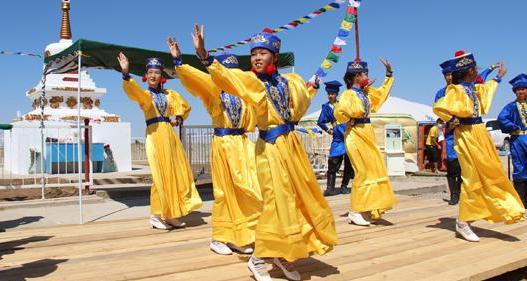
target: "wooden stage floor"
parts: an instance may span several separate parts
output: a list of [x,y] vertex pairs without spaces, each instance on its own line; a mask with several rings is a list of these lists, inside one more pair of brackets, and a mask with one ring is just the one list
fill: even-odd
[[[481,280],[527,266],[527,224],[521,223],[510,225],[476,222],[474,230],[482,238],[480,243],[470,243],[457,238],[453,230],[457,209],[440,200],[400,196],[398,205],[375,226],[363,227],[348,225],[344,216],[349,205],[349,197],[342,195],[328,198],[335,213],[340,244],[330,253],[322,257],[316,256],[295,262],[305,280]],[[90,223],[82,226],[78,225],[15,230],[0,233],[0,280],[234,280],[253,280],[246,266],[247,256],[221,256],[213,254],[208,247],[210,236],[210,210],[205,209],[186,218],[191,227],[168,232],[150,229],[147,219],[122,221]],[[278,280],[285,280],[279,271],[273,269],[270,275]]]

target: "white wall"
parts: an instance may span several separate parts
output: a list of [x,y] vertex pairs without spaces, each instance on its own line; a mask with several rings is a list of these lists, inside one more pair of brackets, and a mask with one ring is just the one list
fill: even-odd
[[[4,143],[4,149],[5,153],[4,162],[4,166],[7,171],[11,170],[14,174],[29,175],[30,159],[30,149],[32,148],[39,152],[41,151],[41,133],[38,122],[31,122],[25,121],[13,123],[13,128],[10,132],[5,130]],[[99,124],[93,124],[92,141],[94,143],[110,144],[117,167],[119,172],[126,172],[132,170],[131,159],[131,128],[130,123],[103,123]],[[65,122],[51,122],[46,122],[45,137],[60,138],[64,138],[70,136],[74,136],[78,133],[76,128],[65,128]]]
[[127,172],[132,170],[131,149],[131,123],[119,122],[121,123],[102,123],[93,125],[93,143],[100,143],[109,144],[113,154],[119,172]]

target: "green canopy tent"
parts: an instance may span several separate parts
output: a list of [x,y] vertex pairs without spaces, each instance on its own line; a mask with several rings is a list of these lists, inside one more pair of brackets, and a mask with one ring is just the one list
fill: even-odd
[[13,126],[12,124],[0,124],[0,130],[11,130]]
[[[77,70],[79,61],[78,56],[79,50],[82,54],[81,59],[83,69],[84,68],[113,69],[117,71],[121,71],[117,58],[119,52],[123,52],[129,59],[130,63],[130,73],[141,76],[145,73],[145,62],[147,58],[155,57],[160,58],[164,61],[165,65],[164,74],[167,79],[176,78],[175,75],[174,67],[170,53],[112,44],[82,39],[79,39],[68,48],[57,54],[45,58],[46,70],[46,74],[55,73],[65,73]],[[192,54],[183,54],[182,57],[183,62],[206,72],[205,68],[196,56]],[[280,53],[279,68],[286,68],[294,66],[294,53]],[[240,69],[246,70],[250,70],[250,56],[239,56]]]
[[[156,57],[162,59],[165,64],[164,75],[166,79],[176,78],[172,57],[169,53],[126,46],[112,44],[82,39],[79,39],[66,49],[55,55],[44,57],[45,66],[42,81],[43,94],[40,98],[43,106],[45,99],[45,83],[47,74],[62,74],[76,71],[78,78],[77,101],[77,125],[78,135],[82,137],[81,124],[81,103],[80,99],[82,75],[81,68],[113,69],[120,72],[121,70],[117,60],[118,53],[122,52],[129,58],[130,64],[130,73],[141,76],[145,74],[145,62],[147,58]],[[82,203],[82,192],[83,188],[82,171],[82,161],[78,161],[78,176],[80,223],[83,224]],[[294,53],[281,53],[278,67],[283,68],[294,67]],[[206,69],[195,55],[183,54],[182,57],[183,62],[205,71]],[[246,70],[250,70],[250,56],[239,56],[240,69]],[[42,143],[44,143],[44,115],[41,119],[41,135]],[[82,155],[81,148],[81,138],[79,136],[77,146],[77,151],[78,155]],[[42,192],[44,192],[45,178],[44,172],[42,172]],[[42,107],[42,115],[44,114]]]

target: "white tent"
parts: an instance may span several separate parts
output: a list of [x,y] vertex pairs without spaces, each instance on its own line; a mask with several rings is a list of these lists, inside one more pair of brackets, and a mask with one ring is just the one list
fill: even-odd
[[[378,114],[407,114],[412,116],[415,120],[419,122],[428,121],[435,121],[437,118],[433,111],[431,106],[407,100],[398,97],[391,96],[387,100],[382,106]],[[300,122],[316,121],[320,114],[321,110],[320,109],[315,112],[309,114],[303,117]]]

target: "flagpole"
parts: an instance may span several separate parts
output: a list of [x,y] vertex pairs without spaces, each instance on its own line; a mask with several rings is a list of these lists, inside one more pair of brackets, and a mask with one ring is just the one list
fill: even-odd
[[356,59],[359,59],[360,61],[360,46],[359,33],[358,10],[357,8],[353,8],[355,9],[355,32],[356,50]]
[[77,103],[77,132],[78,137],[77,146],[78,174],[79,206],[79,216],[80,224],[83,224],[83,208],[82,204],[83,188],[82,176],[81,143],[81,134],[82,136],[81,128],[81,124],[80,120],[81,116],[81,74],[82,56],[82,52],[80,49],[78,52],[78,80]]

